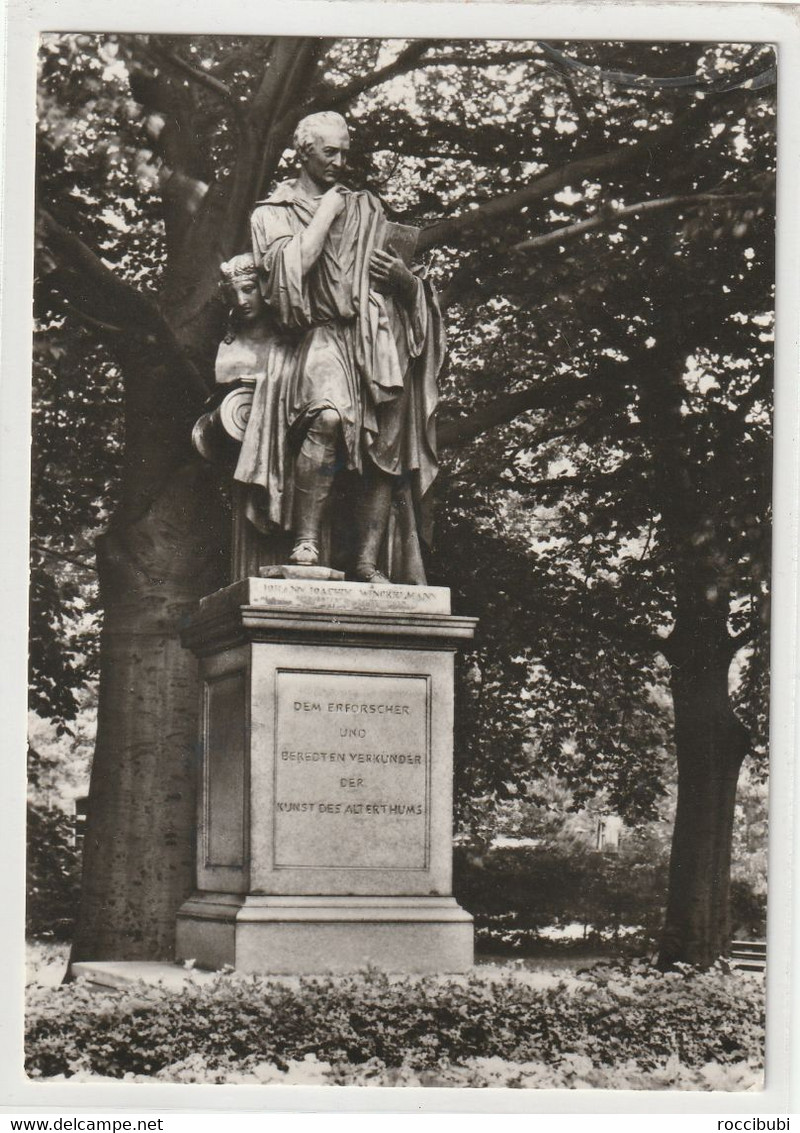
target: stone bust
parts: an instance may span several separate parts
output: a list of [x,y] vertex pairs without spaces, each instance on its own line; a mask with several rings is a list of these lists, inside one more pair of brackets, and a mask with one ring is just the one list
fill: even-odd
[[225,336],[218,349],[215,366],[215,378],[218,385],[249,379],[255,381],[264,371],[270,331],[266,317],[266,309],[260,290],[256,266],[251,253],[236,256],[220,266],[221,279],[220,287],[229,307],[229,325]]

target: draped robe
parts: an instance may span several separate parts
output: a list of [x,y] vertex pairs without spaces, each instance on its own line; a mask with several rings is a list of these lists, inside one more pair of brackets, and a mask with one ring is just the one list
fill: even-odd
[[407,305],[370,287],[369,266],[372,250],[386,246],[387,222],[380,202],[368,192],[344,192],[345,208],[331,227],[318,260],[303,277],[300,237],[319,205],[288,180],[256,207],[251,219],[253,254],[259,268],[261,289],[275,330],[267,349],[265,371],[257,382],[251,411],[234,478],[253,487],[248,503],[248,517],[264,532],[272,525],[291,530],[294,458],[311,419],[323,409],[334,409],[341,422],[343,467],[360,472],[368,461],[399,480],[385,560],[394,581],[424,582],[417,535],[424,499],[437,472],[434,414],[438,398],[437,380],[445,355],[444,331],[436,297],[426,280],[415,276],[413,300]]

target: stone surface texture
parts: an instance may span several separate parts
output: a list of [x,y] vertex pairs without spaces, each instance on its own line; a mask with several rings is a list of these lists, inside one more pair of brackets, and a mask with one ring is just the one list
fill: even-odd
[[185,988],[211,982],[215,973],[166,962],[136,961],[87,961],[71,964],[71,975],[75,978],[83,978],[99,988],[125,989],[141,983],[168,991],[180,992]]

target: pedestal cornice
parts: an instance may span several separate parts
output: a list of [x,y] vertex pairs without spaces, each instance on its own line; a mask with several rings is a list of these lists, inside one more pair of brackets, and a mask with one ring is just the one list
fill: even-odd
[[[392,648],[452,650],[462,647],[473,638],[478,619],[439,612],[421,612],[403,607],[422,605],[424,596],[434,594],[437,609],[447,608],[439,595],[449,593],[441,588],[420,588],[418,602],[412,587],[397,588],[396,608],[368,611],[369,598],[364,587],[348,594],[344,588],[350,584],[316,584],[308,607],[300,607],[295,596],[281,604],[283,582],[276,584],[274,597],[264,593],[264,586],[269,580],[249,579],[217,593],[201,603],[200,609],[188,619],[181,631],[181,642],[199,656],[250,642],[284,641],[308,644],[369,645]],[[324,589],[331,586],[330,608],[325,610]],[[376,605],[391,604],[391,594],[382,594]],[[348,602],[358,608],[347,610]],[[379,587],[380,591],[390,591],[390,587]]]

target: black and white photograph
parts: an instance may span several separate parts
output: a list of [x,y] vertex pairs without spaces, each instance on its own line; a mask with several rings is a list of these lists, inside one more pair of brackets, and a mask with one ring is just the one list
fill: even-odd
[[680,1093],[749,1097],[765,1089],[765,1027],[784,1010],[766,990],[777,906],[769,857],[775,634],[794,609],[773,603],[773,540],[776,251],[780,50],[770,37],[672,32],[555,35],[544,21],[523,38],[506,18],[494,35],[387,25],[391,33],[271,34],[267,9],[249,32],[117,30],[59,23],[37,33],[30,441],[22,466],[30,542],[25,944],[24,1073],[30,1086],[146,1088],[216,1086],[263,1088],[264,1103],[279,1086],[526,1091]]

